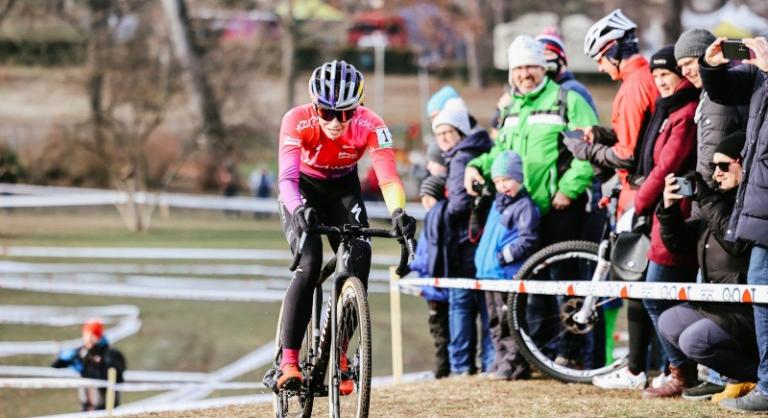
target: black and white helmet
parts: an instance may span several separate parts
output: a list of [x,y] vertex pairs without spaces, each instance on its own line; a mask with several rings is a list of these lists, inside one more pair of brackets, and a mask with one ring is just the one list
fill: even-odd
[[612,12],[595,23],[589,30],[585,38],[584,47],[584,53],[594,60],[597,60],[605,48],[610,42],[623,39],[629,31],[633,31],[638,27],[635,23],[624,15],[620,9],[617,9]]
[[314,103],[321,107],[336,110],[346,110],[354,108],[362,102],[364,95],[364,79],[362,74],[353,66],[342,60],[335,60],[323,64],[314,70],[309,80],[309,93]]

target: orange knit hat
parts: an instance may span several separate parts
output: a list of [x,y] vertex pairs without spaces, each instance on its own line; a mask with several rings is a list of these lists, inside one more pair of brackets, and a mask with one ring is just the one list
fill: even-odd
[[88,331],[100,339],[103,335],[103,324],[100,320],[96,319],[90,319],[83,324],[82,331]]

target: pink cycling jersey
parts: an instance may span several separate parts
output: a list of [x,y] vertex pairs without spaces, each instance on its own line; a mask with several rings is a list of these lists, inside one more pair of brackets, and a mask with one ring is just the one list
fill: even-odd
[[379,116],[363,106],[359,106],[343,135],[335,140],[329,139],[321,130],[314,104],[305,104],[292,109],[285,114],[281,123],[279,143],[279,189],[280,199],[291,214],[303,202],[299,189],[299,173],[318,179],[331,179],[340,177],[351,172],[366,150],[369,149],[374,169],[381,186],[387,206],[391,212],[396,207],[402,207],[404,200],[402,184],[396,169],[391,133]]

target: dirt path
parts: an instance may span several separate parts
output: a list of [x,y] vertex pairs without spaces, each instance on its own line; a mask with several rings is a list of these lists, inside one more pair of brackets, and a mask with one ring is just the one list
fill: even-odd
[[[680,400],[643,400],[639,391],[605,391],[589,385],[564,384],[549,380],[537,380],[514,382],[495,382],[479,377],[466,377],[391,386],[374,390],[372,398],[371,417],[604,417],[734,417],[742,415],[728,413],[717,406],[708,402],[697,403]],[[271,404],[254,404],[252,405],[183,412],[150,414],[145,416],[156,418],[202,417],[272,417]],[[322,398],[316,408],[314,416],[327,416],[326,402]]]

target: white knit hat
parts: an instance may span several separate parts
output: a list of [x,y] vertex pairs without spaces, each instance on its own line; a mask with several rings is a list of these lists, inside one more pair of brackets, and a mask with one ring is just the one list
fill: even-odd
[[441,111],[438,114],[433,121],[432,125],[433,133],[439,125],[446,124],[452,126],[465,136],[469,135],[471,129],[467,110],[462,106],[452,105],[454,106],[447,106]]
[[540,66],[546,69],[548,64],[544,56],[544,50],[543,45],[530,36],[524,35],[520,35],[511,43],[508,49],[509,68],[512,69],[518,67],[531,65]]

